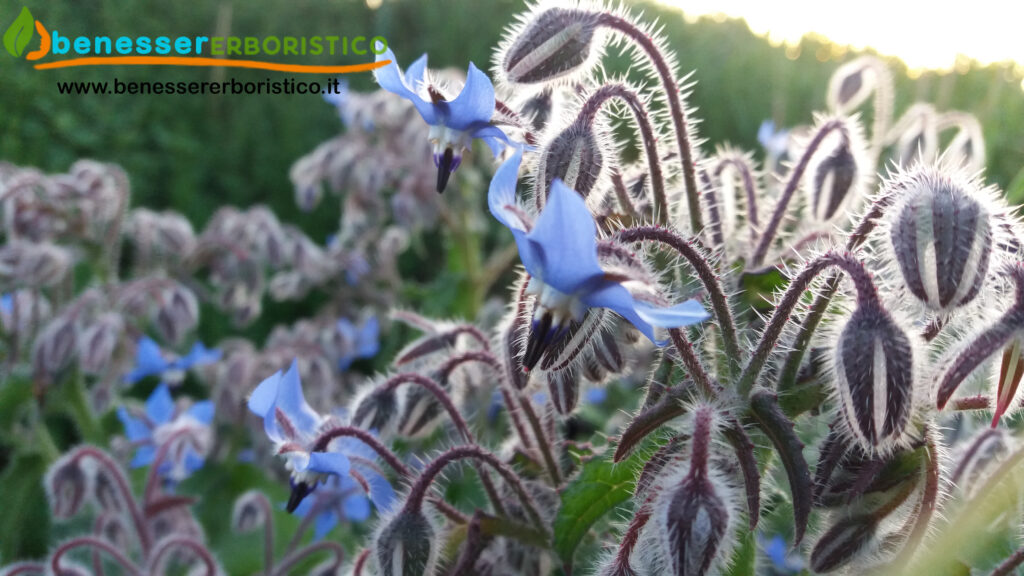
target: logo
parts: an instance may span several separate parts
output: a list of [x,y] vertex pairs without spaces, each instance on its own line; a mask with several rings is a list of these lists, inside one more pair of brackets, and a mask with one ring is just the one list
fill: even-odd
[[50,36],[43,24],[34,18],[27,7],[22,7],[21,11],[17,17],[4,33],[3,38],[3,45],[8,54],[19,59],[25,52],[34,37],[34,31],[39,33],[41,38],[40,48],[25,55],[26,59],[31,61],[38,60],[50,52]]
[[[306,37],[278,36],[257,37],[180,35],[145,36],[105,35],[69,37],[55,29],[49,31],[25,6],[3,34],[2,42],[6,52],[13,57],[36,61],[50,54],[76,56],[71,58],[34,64],[36,70],[45,70],[78,66],[123,66],[127,65],[227,67],[257,69],[294,73],[339,74],[374,70],[390,64],[390,60],[334,66],[309,65],[246,59],[232,59],[231,56],[328,56],[343,55],[378,56],[388,48],[386,39],[379,36],[310,36]],[[36,33],[40,36],[39,49],[26,53]]]

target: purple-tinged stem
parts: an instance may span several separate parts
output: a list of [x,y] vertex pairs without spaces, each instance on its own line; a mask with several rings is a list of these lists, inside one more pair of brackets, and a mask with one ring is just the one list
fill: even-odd
[[954,399],[951,408],[954,411],[963,411],[986,410],[991,408],[994,404],[991,398],[981,394],[962,398]]
[[700,179],[704,192],[704,203],[707,207],[709,219],[708,227],[710,231],[710,240],[712,245],[723,252],[725,243],[720,200],[718,196],[719,191],[715,186],[706,170],[702,169],[699,172]]
[[530,399],[526,398],[521,394],[517,394],[520,407],[526,416],[536,442],[554,486],[560,486],[562,481],[560,468],[551,451],[552,442],[550,442],[544,432],[540,421],[530,402]]
[[348,426],[338,426],[326,431],[318,437],[311,451],[318,452],[324,452],[332,440],[342,437],[354,437],[366,444],[373,450],[393,469],[405,478],[411,478],[412,473],[393,452],[381,443],[378,439],[368,432],[359,428]]
[[7,566],[5,576],[21,576],[29,574],[34,574],[38,576],[45,576],[46,572],[46,567],[44,564],[36,562],[24,562]]
[[[255,499],[256,505],[260,507],[262,513],[265,519],[263,523],[264,539],[264,573],[269,576],[273,573],[274,563],[274,532],[272,510],[269,500],[262,492],[258,492]],[[316,514],[310,513],[303,520],[305,523],[306,518],[314,518]],[[302,534],[301,527],[296,534]]]
[[362,576],[362,572],[371,553],[371,549],[364,549],[357,557],[353,567],[353,576]]
[[598,25],[609,27],[621,33],[639,46],[648,55],[661,81],[675,130],[676,142],[682,166],[692,234],[697,235],[701,233],[703,228],[701,209],[695,169],[695,163],[690,143],[686,116],[681,101],[678,87],[675,77],[666,60],[654,41],[649,35],[629,21],[611,12],[602,12],[597,19]]
[[813,279],[824,270],[831,267],[841,268],[852,280],[856,289],[858,305],[879,305],[877,292],[870,275],[862,263],[849,253],[829,252],[807,263],[804,268],[789,284],[766,326],[756,349],[750,358],[738,381],[738,390],[742,397],[747,396],[767,362],[782,333],[784,327],[805,291],[808,290]]
[[1009,576],[1016,573],[1016,568],[1024,562],[1024,547],[1017,550],[997,567],[991,574],[991,576]]
[[[448,394],[438,383],[431,379],[416,373],[404,373],[389,378],[376,389],[392,391],[402,384],[413,384],[425,389],[432,394],[435,398],[445,409],[466,443],[475,445],[476,441],[467,424],[455,406]],[[478,466],[478,473],[485,490],[496,512],[503,516],[506,515],[501,499],[486,471]]]
[[182,536],[171,536],[160,541],[155,550],[152,559],[147,563],[150,573],[159,573],[155,570],[160,566],[164,556],[174,548],[184,548],[189,549],[195,555],[200,558],[206,569],[206,576],[215,576],[217,573],[217,566],[215,560],[208,550],[204,547],[202,543],[190,537]]
[[623,242],[652,241],[661,243],[673,249],[691,265],[708,293],[713,311],[721,331],[724,351],[729,360],[730,369],[736,368],[741,357],[735,325],[726,295],[716,272],[693,245],[667,228],[645,226],[625,229],[616,234],[615,240]]
[[745,160],[740,157],[731,156],[721,159],[715,167],[713,172],[714,176],[720,180],[722,172],[726,167],[731,166],[735,168],[740,174],[742,179],[746,199],[747,211],[746,217],[751,233],[751,242],[752,248],[756,237],[756,228],[759,224],[758,206],[756,185],[751,168]]
[[[834,293],[838,290],[840,283],[840,275],[833,275],[827,281],[813,303],[809,312],[802,323],[794,340],[791,351],[787,356],[780,373],[779,382],[784,383],[795,381],[800,370],[803,357],[813,335],[824,315]],[[895,195],[886,191],[875,201],[847,239],[846,250],[853,251],[861,246],[887,208],[891,206]]]
[[440,455],[424,469],[411,488],[404,507],[406,512],[419,512],[422,506],[423,501],[431,485],[446,466],[459,460],[466,459],[473,459],[484,463],[494,469],[516,493],[524,509],[541,532],[546,534],[547,530],[533,500],[516,473],[493,454],[476,445],[466,445],[451,448]]
[[639,216],[639,212],[637,209],[623,180],[622,174],[617,169],[611,173],[611,179],[616,196],[622,208],[629,215],[635,218]]
[[936,444],[930,435],[930,431],[926,430],[926,442],[925,447],[927,460],[925,466],[925,484],[920,503],[918,507],[916,520],[904,547],[891,565],[898,567],[904,566],[909,562],[919,545],[926,535],[933,515],[935,511],[939,492],[940,470],[939,457]]
[[88,547],[101,550],[107,554],[121,566],[127,574],[139,576],[141,572],[137,566],[114,545],[101,538],[90,536],[84,536],[72,539],[60,545],[53,553],[50,560],[50,570],[55,574],[59,575],[65,573],[59,564],[63,556],[75,549],[83,547]]
[[148,506],[155,497],[159,481],[159,470],[161,466],[167,458],[171,449],[174,448],[176,443],[186,437],[193,434],[195,431],[185,428],[176,431],[162,443],[149,468],[143,498],[143,503]]
[[285,557],[274,572],[272,576],[287,576],[292,569],[300,563],[305,561],[313,555],[321,551],[326,551],[331,553],[333,557],[332,562],[324,573],[331,574],[336,573],[344,561],[344,550],[341,545],[334,542],[325,541],[321,541],[309,545]]
[[74,460],[78,461],[85,457],[94,458],[111,474],[128,507],[144,555],[148,554],[151,544],[151,540],[146,523],[127,481],[118,465],[104,452],[92,446],[84,446],[78,450]]
[[631,111],[638,128],[646,157],[651,183],[654,222],[665,225],[668,220],[669,210],[665,188],[664,178],[658,154],[657,142],[646,106],[637,93],[621,83],[604,84],[593,93],[580,110],[577,120],[589,126],[593,124],[600,109],[611,99],[618,99],[623,101]]
[[707,372],[685,334],[679,329],[669,329],[669,334],[685,368],[687,369],[692,379],[703,391],[711,397],[715,396],[715,388]]
[[826,122],[817,132],[805,150],[798,163],[791,172],[789,178],[776,206],[771,218],[762,234],[753,254],[748,268],[756,268],[762,264],[769,248],[774,240],[794,194],[810,161],[828,134],[835,130],[841,130],[842,136],[846,138],[844,123],[839,119]]

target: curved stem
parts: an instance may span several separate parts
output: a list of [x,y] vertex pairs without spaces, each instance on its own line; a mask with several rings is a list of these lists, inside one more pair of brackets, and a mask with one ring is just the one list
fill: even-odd
[[217,567],[216,562],[210,553],[202,543],[190,537],[176,537],[172,536],[162,540],[154,552],[153,557],[148,563],[148,569],[152,571],[151,573],[164,573],[155,571],[161,564],[163,558],[172,548],[179,547],[188,549],[201,559],[206,569],[206,576],[215,576],[217,573]]
[[354,437],[366,444],[373,450],[393,469],[405,478],[411,478],[411,472],[390,449],[385,446],[370,433],[362,429],[349,426],[337,426],[322,433],[317,439],[311,451],[324,452],[332,440],[341,437]]
[[64,573],[60,566],[60,561],[63,556],[76,548],[89,547],[103,551],[116,561],[124,569],[127,574],[140,575],[139,568],[116,547],[112,544],[103,539],[91,536],[85,536],[72,539],[60,545],[50,558],[50,570],[58,576]]
[[362,572],[371,553],[371,549],[364,549],[357,557],[353,567],[353,576],[362,576]]
[[630,216],[635,218],[639,216],[639,212],[636,207],[630,194],[623,180],[622,174],[616,169],[611,175],[611,180],[613,185],[613,189],[620,204],[622,209]]
[[712,381],[703,365],[693,349],[692,345],[680,329],[669,329],[670,336],[675,347],[681,358],[683,364],[689,372],[692,379],[703,391],[711,397],[715,396],[715,390]]
[[292,568],[312,555],[323,550],[333,553],[333,560],[331,564],[324,573],[330,574],[335,573],[340,567],[344,559],[344,549],[337,543],[325,541],[322,541],[311,544],[295,553],[290,554],[284,558],[273,574],[273,576],[284,576],[288,574]]
[[[826,281],[825,285],[819,293],[800,327],[780,372],[779,382],[781,391],[787,383],[794,382],[799,372],[805,352],[815,331],[823,317],[832,297],[839,287],[841,278],[837,275],[833,275]],[[892,203],[894,196],[891,190],[886,190],[873,202],[871,207],[858,224],[847,240],[846,249],[852,251],[860,247],[874,228],[878,220]]]
[[935,511],[938,497],[939,489],[940,472],[939,455],[934,441],[926,429],[925,433],[926,437],[925,452],[927,460],[925,466],[925,484],[918,510],[918,514],[911,532],[903,549],[894,561],[893,566],[904,566],[912,557],[915,551],[927,533],[931,519]]
[[[394,390],[402,384],[414,384],[429,391],[448,413],[466,443],[475,445],[476,441],[467,424],[458,411],[446,391],[437,383],[431,379],[416,373],[403,373],[390,378],[380,385],[378,389]],[[506,515],[501,499],[486,471],[478,467],[478,473],[485,490],[496,512],[502,515]]]
[[659,242],[673,249],[692,266],[708,293],[713,311],[721,331],[724,352],[729,359],[728,365],[733,372],[737,368],[741,357],[736,328],[725,292],[716,272],[693,245],[667,228],[647,226],[623,229],[612,238],[623,242],[646,241]]
[[657,142],[646,106],[637,93],[621,83],[604,84],[591,95],[580,110],[577,121],[582,121],[589,125],[593,123],[600,109],[611,99],[623,100],[631,111],[639,131],[647,162],[649,174],[651,179],[652,201],[655,223],[667,224],[669,211],[663,174],[658,153]]
[[556,487],[561,485],[562,478],[559,466],[551,451],[552,442],[548,440],[538,417],[530,403],[530,399],[526,398],[521,394],[517,394],[520,407],[526,415],[539,449],[553,483]]
[[156,493],[159,477],[159,470],[161,466],[167,458],[171,449],[175,447],[175,443],[194,432],[188,428],[184,428],[176,431],[166,439],[160,446],[154,458],[149,467],[146,483],[143,495],[143,502],[146,506],[152,501]]
[[819,128],[814,137],[808,145],[798,163],[790,173],[789,178],[766,228],[763,232],[752,256],[749,268],[755,268],[761,265],[784,217],[794,194],[810,161],[826,137],[834,130],[840,130],[845,139],[845,128],[842,120],[837,119],[828,122]]
[[36,562],[25,562],[7,566],[4,576],[21,576],[32,573],[38,576],[45,576],[46,572],[46,567],[44,564]]
[[661,81],[671,117],[674,125],[677,146],[682,164],[692,234],[697,235],[703,231],[702,216],[693,155],[691,148],[685,111],[682,106],[678,87],[674,75],[665,58],[650,35],[618,15],[608,12],[603,12],[598,17],[597,24],[609,27],[621,33],[635,43],[648,55]]
[[802,296],[816,276],[828,267],[839,267],[850,276],[856,289],[859,305],[873,305],[878,303],[877,293],[869,273],[861,262],[849,253],[828,252],[823,255],[807,263],[804,268],[789,284],[765,328],[757,347],[752,355],[739,379],[738,386],[739,393],[744,397],[748,395],[781,335],[784,327]]
[[493,454],[476,445],[466,445],[451,448],[439,456],[425,468],[411,488],[404,507],[408,511],[419,511],[429,488],[440,473],[446,466],[458,460],[470,458],[485,463],[499,473],[502,477],[517,494],[524,509],[535,524],[544,534],[548,533],[542,519],[532,499],[516,473]]
[[150,536],[145,521],[127,481],[120,468],[106,453],[94,447],[86,446],[81,448],[73,459],[78,460],[84,457],[91,457],[98,461],[113,477],[129,509],[130,515],[139,539],[143,554],[148,554],[151,544]]

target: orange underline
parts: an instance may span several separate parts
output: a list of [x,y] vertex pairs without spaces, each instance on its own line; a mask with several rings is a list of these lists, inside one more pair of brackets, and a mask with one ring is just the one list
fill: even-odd
[[88,57],[35,64],[34,69],[41,70],[86,66],[144,65],[175,66],[226,67],[258,69],[284,72],[301,73],[340,74],[370,71],[391,64],[391,60],[361,64],[333,66],[324,66],[289,64],[247,60],[236,60],[201,57],[122,56],[124,57]]

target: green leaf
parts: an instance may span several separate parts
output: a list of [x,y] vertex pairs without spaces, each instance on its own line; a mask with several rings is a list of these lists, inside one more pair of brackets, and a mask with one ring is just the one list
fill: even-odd
[[35,20],[27,7],[23,7],[18,16],[4,34],[3,39],[3,44],[8,53],[17,58],[21,57],[33,37]]
[[752,576],[755,574],[757,553],[755,531],[751,530],[746,530],[741,532],[738,544],[733,551],[731,559],[723,573],[724,576]]
[[590,459],[583,466],[580,474],[568,484],[561,494],[561,505],[554,522],[555,550],[568,570],[571,566],[574,552],[591,526],[610,511],[631,498],[637,475],[645,462],[650,458],[660,441],[649,439],[627,459],[617,464],[604,457]]
[[787,279],[780,269],[774,266],[761,270],[741,273],[740,278],[740,293],[739,297],[744,303],[760,312],[766,312],[772,309],[772,299],[778,291],[784,288],[787,283]]
[[45,557],[49,544],[50,522],[49,507],[43,485],[43,477],[46,471],[46,462],[43,456],[35,452],[19,454],[0,477],[0,510],[4,510],[0,517],[0,564],[7,564],[19,559]]

